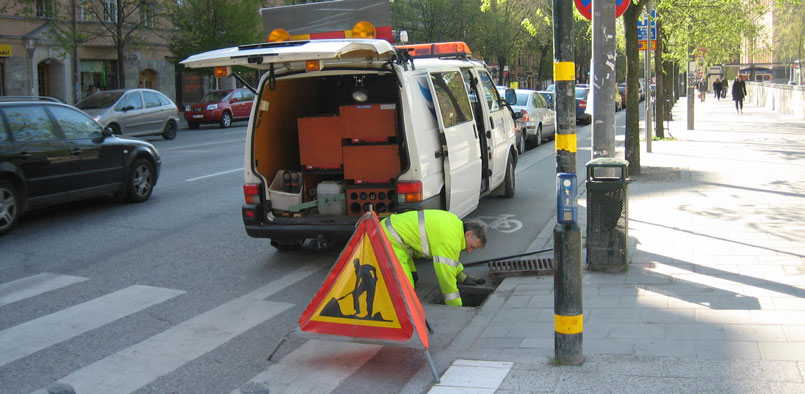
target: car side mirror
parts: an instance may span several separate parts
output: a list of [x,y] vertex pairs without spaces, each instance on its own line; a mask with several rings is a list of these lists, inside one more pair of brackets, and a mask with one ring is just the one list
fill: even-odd
[[112,136],[114,134],[112,128],[110,127],[105,127],[104,129],[103,127],[102,135],[104,138]]
[[505,91],[505,99],[507,103],[512,104],[516,104],[517,102],[515,90],[511,88],[507,88]]
[[126,112],[135,108],[134,107],[133,105],[128,105],[130,106],[124,106],[122,109],[123,112]]
[[513,115],[514,119],[521,119],[523,117],[523,113],[518,111],[516,112],[514,112]]

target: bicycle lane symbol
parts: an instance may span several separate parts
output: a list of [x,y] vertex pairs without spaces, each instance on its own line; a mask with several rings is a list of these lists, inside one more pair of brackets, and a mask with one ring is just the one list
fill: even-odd
[[481,216],[477,218],[483,221],[490,227],[500,232],[507,233],[512,233],[520,230],[523,226],[522,222],[518,220],[513,218],[516,215],[512,214],[502,214],[497,216]]

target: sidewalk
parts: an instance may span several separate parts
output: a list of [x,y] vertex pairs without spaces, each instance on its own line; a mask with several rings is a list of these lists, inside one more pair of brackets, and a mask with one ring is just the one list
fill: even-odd
[[[641,152],[642,175],[632,177],[629,194],[630,263],[626,274],[583,273],[585,362],[580,366],[554,366],[553,277],[506,278],[447,350],[433,355],[438,371],[444,371],[439,385],[422,387],[430,372],[424,367],[407,385],[403,392],[458,393],[688,393],[703,392],[756,393],[805,393],[805,145],[805,121],[777,115],[747,103],[742,114],[736,114],[733,101],[708,98],[703,104],[696,99],[695,130],[686,131],[685,97],[676,104],[669,132],[676,140],[652,142],[652,153]],[[585,196],[579,197],[582,234],[586,233]]]

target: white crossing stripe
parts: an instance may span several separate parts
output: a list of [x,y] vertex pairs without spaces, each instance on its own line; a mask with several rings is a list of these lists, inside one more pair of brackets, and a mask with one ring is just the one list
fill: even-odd
[[67,275],[63,275],[46,272],[6,283],[0,285],[0,307],[9,304],[54,290],[87,280],[87,278]]
[[23,323],[0,332],[0,366],[27,356],[57,343],[61,342],[129,315],[165,301],[184,293],[183,291],[140,285],[135,285],[75,306]]
[[[283,277],[247,294],[190,319],[146,340],[96,362],[63,378],[58,382],[69,384],[80,394],[107,393],[132,393],[160,377],[168,374],[190,361],[202,356],[252,328],[294,306],[290,303],[263,301],[254,297],[267,297],[290,286],[322,268],[312,264],[308,264]],[[45,389],[40,389],[34,394],[46,394]]]
[[[307,342],[286,356],[278,363],[271,366],[267,370],[251,379],[251,382],[265,383],[269,385],[272,394],[288,394],[292,393],[307,394],[326,394],[331,392],[375,355],[384,346],[344,342],[313,340]],[[236,389],[231,394],[241,394],[240,389]],[[315,370],[315,375],[309,372]]]

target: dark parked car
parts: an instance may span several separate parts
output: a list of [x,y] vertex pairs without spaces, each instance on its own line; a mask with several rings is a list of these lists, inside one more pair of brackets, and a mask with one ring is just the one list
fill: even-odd
[[89,96],[75,106],[84,111],[105,127],[110,127],[114,134],[122,134],[135,136],[156,135],[162,135],[163,139],[171,140],[176,137],[179,118],[178,107],[167,97],[158,91],[150,89],[123,89],[97,92]]
[[223,128],[229,127],[234,120],[248,120],[250,116],[255,95],[249,89],[242,88],[231,90],[217,90],[209,92],[201,101],[203,102],[185,106],[184,118],[187,122],[190,129],[197,129],[199,124],[208,123],[217,123]]
[[587,105],[587,100],[589,92],[589,89],[585,87],[576,87],[575,90],[576,112],[576,121],[585,124],[589,124],[592,118],[590,114],[586,113]]
[[105,128],[85,113],[69,105],[43,100],[12,101],[2,100],[0,104],[0,235],[9,233],[24,212],[34,209],[91,197],[110,195],[133,202],[143,202],[149,198],[157,181],[161,162],[157,150],[148,142],[116,137],[110,128]]

